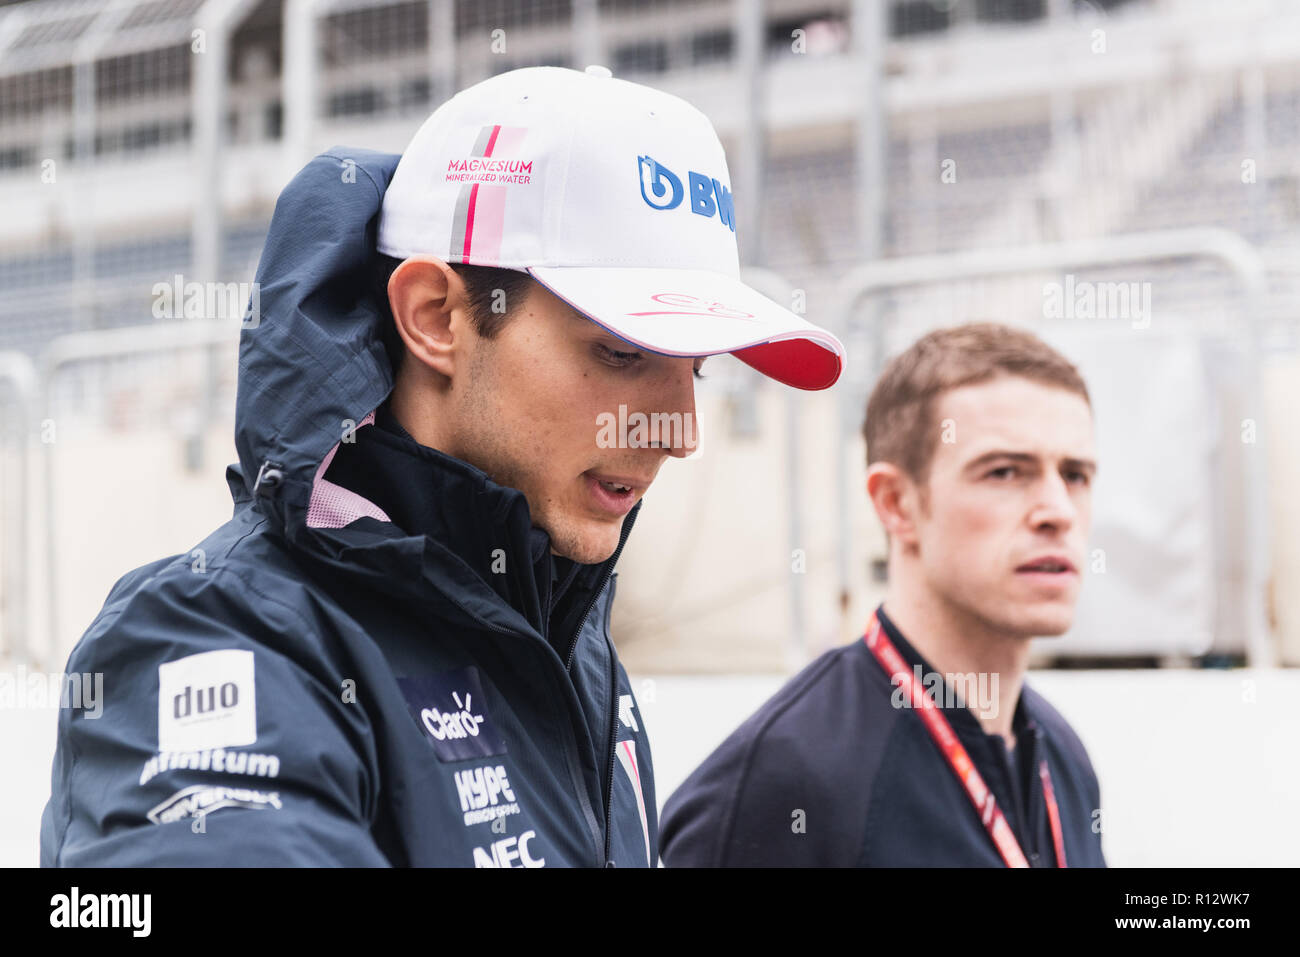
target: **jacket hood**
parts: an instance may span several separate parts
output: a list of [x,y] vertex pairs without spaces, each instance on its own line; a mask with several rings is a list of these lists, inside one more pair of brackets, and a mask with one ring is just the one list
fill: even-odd
[[[455,608],[443,607],[510,630],[537,624],[529,609],[505,606],[463,556],[480,545],[444,535],[437,538],[401,530],[376,502],[324,478],[345,439],[352,448],[357,430],[373,428],[374,415],[394,387],[394,373],[381,335],[382,323],[391,322],[386,307],[378,301],[371,279],[382,198],[401,157],[362,149],[336,148],[314,157],[285,188],[277,202],[255,278],[259,285],[261,314],[240,332],[235,438],[240,464],[227,470],[227,480],[237,504],[252,501],[279,534],[298,551],[345,574],[366,577],[376,588],[410,596],[412,581],[432,581]],[[440,476],[419,486],[445,509],[472,508],[480,521],[470,526],[501,533],[526,557],[532,530],[524,494],[498,485],[473,465],[425,448],[427,462]],[[588,588],[598,591],[610,576],[641,503],[625,518],[618,551],[605,562],[585,568],[582,578]],[[421,600],[439,602],[438,596],[419,588]]]
[[287,185],[277,202],[255,278],[260,294],[261,315],[246,323],[240,337],[235,438],[245,489],[291,542],[297,539],[304,525],[318,467],[343,437],[365,419],[393,389],[393,372],[379,333],[386,314],[371,292],[369,277],[383,195],[401,157],[367,150],[336,148],[315,157]]

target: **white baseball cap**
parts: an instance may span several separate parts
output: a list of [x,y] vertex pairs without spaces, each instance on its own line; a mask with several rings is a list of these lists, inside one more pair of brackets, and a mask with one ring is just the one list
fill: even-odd
[[418,130],[401,159],[384,197],[376,244],[380,253],[399,258],[428,254],[449,262],[521,269],[593,321],[637,347],[673,357],[731,353],[767,376],[800,389],[817,390],[832,386],[843,369],[845,350],[838,338],[741,283],[730,180],[723,148],[707,116],[679,97],[613,77],[605,67],[591,66],[585,71],[535,66],[503,73],[461,91],[438,108]]

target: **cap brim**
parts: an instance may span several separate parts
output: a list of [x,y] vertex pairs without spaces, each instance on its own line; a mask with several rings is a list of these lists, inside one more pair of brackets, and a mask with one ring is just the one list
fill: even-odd
[[734,278],[708,270],[608,267],[532,267],[527,271],[548,290],[620,338],[649,351],[672,356],[702,356],[729,353],[771,378],[801,390],[823,390],[837,382],[844,365],[845,348],[833,334],[812,324]]

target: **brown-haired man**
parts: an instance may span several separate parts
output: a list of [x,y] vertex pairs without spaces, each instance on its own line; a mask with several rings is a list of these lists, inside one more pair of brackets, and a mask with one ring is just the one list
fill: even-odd
[[[839,340],[740,282],[733,204],[723,148],[707,116],[683,100],[592,68],[508,70],[459,92],[428,117],[402,156],[341,148],[316,156],[280,194],[257,273],[259,314],[242,332],[234,435],[241,462],[227,471],[235,514],[197,546],[124,575],[72,654],[67,672],[101,674],[112,695],[100,716],[63,708],[40,844],[44,866],[655,866],[658,824],[648,730],[608,630],[618,561],[645,493],[665,460],[695,448],[694,378],[705,356],[727,352],[786,385],[827,389],[844,367]],[[630,411],[657,425],[618,436],[601,422]]]
[[889,538],[889,584],[862,640],[827,652],[796,676],[729,737],[666,802],[660,853],[668,866],[795,865],[884,866],[1105,866],[1099,835],[1093,827],[1100,791],[1085,749],[1065,719],[1023,681],[1032,637],[1062,634],[1070,625],[1081,582],[1095,462],[1091,408],[1086,386],[1073,365],[1029,333],[994,324],[973,324],[929,333],[890,363],[869,399],[864,430],[868,452],[867,491]]

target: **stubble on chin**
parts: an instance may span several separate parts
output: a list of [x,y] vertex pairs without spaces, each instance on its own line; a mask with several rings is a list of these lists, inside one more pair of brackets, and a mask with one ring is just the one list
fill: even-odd
[[536,524],[546,530],[551,539],[551,548],[554,553],[582,564],[599,564],[610,558],[617,547],[617,534],[613,535],[613,544],[608,543],[609,535],[584,530],[576,523],[570,523],[563,520],[550,520],[543,516]]

